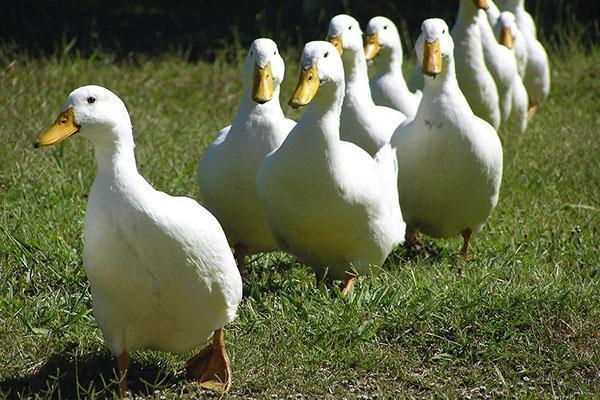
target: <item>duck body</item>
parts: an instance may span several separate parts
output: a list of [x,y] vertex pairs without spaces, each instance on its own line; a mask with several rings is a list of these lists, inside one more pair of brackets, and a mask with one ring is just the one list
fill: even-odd
[[[363,149],[352,143],[340,140],[339,121],[344,93],[344,86],[341,60],[332,55],[336,48],[325,42],[310,42],[304,47],[303,64],[323,65],[319,70],[319,78],[325,81],[304,115],[279,148],[264,159],[258,172],[257,187],[267,219],[279,246],[307,263],[320,277],[326,272],[335,279],[343,278],[348,270],[364,274],[374,265],[381,265],[393,247],[402,241],[404,225],[397,201],[397,189],[395,183],[397,168],[394,151],[387,145],[373,158]],[[332,75],[326,75],[327,62],[339,67]],[[323,56],[326,52],[329,57],[325,62]]]
[[365,150],[373,157],[381,147],[388,143],[396,127],[407,118],[404,114],[392,108],[376,105],[373,101],[369,84],[368,71],[364,53],[362,35],[357,20],[347,15],[339,15],[331,19],[328,34],[330,40],[341,44],[339,49],[344,64],[345,84],[345,94],[340,119],[340,133],[342,140],[354,143]]
[[467,230],[476,233],[481,229],[497,202],[502,174],[502,147],[496,131],[490,124],[473,114],[467,101],[460,91],[455,75],[450,36],[444,34],[446,25],[442,20],[434,19],[423,22],[423,33],[417,43],[418,49],[423,48],[424,36],[442,40],[443,67],[442,72],[434,78],[426,76],[422,102],[414,118],[398,128],[392,139],[392,146],[396,149],[399,166],[398,183],[400,204],[407,227],[435,237],[444,238],[455,236]]
[[[291,129],[295,126],[295,122],[286,118],[281,109],[279,101],[279,85],[283,77],[284,65],[274,42],[269,39],[257,39],[253,44],[247,58],[244,69],[247,77],[236,116],[233,124],[221,130],[215,141],[207,150],[199,165],[199,185],[204,204],[217,216],[223,227],[232,246],[243,246],[247,254],[275,250],[276,245],[263,214],[256,192],[256,173],[263,158],[281,144]],[[268,63],[275,81],[273,93],[268,101],[261,103],[254,100],[252,92],[257,85],[252,85],[253,67],[258,61],[263,68]]]
[[455,47],[456,75],[460,88],[474,113],[488,122],[496,129],[500,126],[501,119],[498,90],[494,80],[485,63],[478,9],[472,0],[461,0],[457,20],[451,31],[451,35],[454,41]]
[[215,218],[192,199],[170,196],[155,190],[135,170],[124,171],[99,169],[89,197],[84,228],[84,266],[90,283],[94,313],[107,345],[116,356],[126,351],[151,349],[179,353],[185,352],[205,343],[214,330],[232,321],[241,298],[241,280],[223,231]]

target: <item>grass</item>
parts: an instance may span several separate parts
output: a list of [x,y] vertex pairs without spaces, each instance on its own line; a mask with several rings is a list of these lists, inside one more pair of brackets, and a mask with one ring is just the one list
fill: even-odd
[[[499,205],[481,234],[475,238],[470,259],[466,262],[456,256],[461,240],[425,240],[427,250],[413,254],[398,248],[377,275],[361,280],[347,299],[340,296],[339,289],[316,284],[310,269],[282,253],[260,256],[249,266],[239,317],[225,332],[234,371],[233,388],[224,398],[498,398],[592,397],[600,394],[600,170],[598,134],[600,123],[600,49],[570,49],[552,53],[553,87],[550,98],[524,136],[501,131],[505,152],[505,170]],[[4,54],[0,56],[0,140],[0,397],[79,398],[116,396],[112,356],[106,350],[91,312],[89,287],[82,266],[82,226],[87,196],[95,171],[91,144],[77,137],[51,149],[33,150],[32,139],[53,121],[70,90],[91,82],[109,87],[125,101],[132,116],[139,170],[155,187],[172,194],[197,197],[196,162],[217,131],[232,120],[241,86],[238,80],[239,66],[218,59],[213,63],[189,63],[179,57],[137,58],[117,62],[102,53],[89,59],[69,55],[38,59]],[[183,362],[187,356],[148,352],[134,354],[130,382],[134,395],[151,398],[201,397],[210,395],[184,379]],[[296,82],[298,54],[290,51],[281,102],[285,104]],[[296,119],[301,114],[284,106],[285,113]]]

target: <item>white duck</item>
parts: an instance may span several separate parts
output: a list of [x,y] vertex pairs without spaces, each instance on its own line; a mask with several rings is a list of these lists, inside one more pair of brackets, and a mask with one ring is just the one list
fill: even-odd
[[[493,125],[495,129],[499,128],[501,120],[498,91],[494,79],[485,63],[481,31],[479,21],[479,10],[484,10],[488,8],[487,0],[460,0],[459,9],[457,19],[452,29],[451,34],[455,44],[456,75],[462,92],[467,99],[471,108],[475,114]],[[420,72],[421,66],[417,63],[413,69],[409,81],[409,88],[422,88],[424,83],[422,73]]]
[[[510,120],[515,121],[519,129],[519,132],[523,134],[526,131],[528,123],[528,97],[526,89],[521,78],[518,74],[514,79],[511,91],[511,106],[512,110]],[[506,58],[504,62],[508,64],[515,64],[515,69],[518,64],[514,47],[515,40],[519,34],[515,21],[514,15],[509,12],[502,12],[499,18],[499,23],[501,27],[499,38],[500,44],[506,47],[511,52],[511,56]]]
[[533,17],[526,11],[525,6],[525,0],[499,0],[500,9],[503,11],[508,11],[512,12],[515,16],[517,25],[523,34],[529,35],[534,38],[537,38],[537,31],[535,23]]
[[187,362],[188,371],[202,386],[222,391],[227,390],[231,382],[231,368],[224,346],[222,327],[234,319],[242,296],[242,281],[224,233],[217,220],[194,200],[184,197],[172,197],[153,188],[137,171],[131,122],[125,105],[114,93],[100,86],[84,86],[73,91],[68,97],[61,113],[52,127],[38,138],[34,147],[53,145],[75,134],[86,137],[94,145],[98,171],[89,196],[84,227],[84,266],[90,283],[94,314],[108,347],[116,357],[121,379],[120,388],[127,391],[128,354],[133,351],[149,349],[179,353],[186,352],[204,343],[213,335],[213,343]]
[[403,53],[399,33],[393,22],[385,17],[379,16],[371,19],[368,24],[366,30],[367,35],[365,49],[365,56],[367,60],[374,60],[376,65],[376,71],[370,82],[372,97],[375,103],[381,105],[395,109],[403,113],[406,117],[411,118],[415,114],[422,95],[420,91],[413,93],[409,91],[403,75],[402,67],[403,59]]
[[500,125],[501,118],[500,114],[498,90],[494,80],[485,63],[479,18],[479,10],[487,9],[487,0],[460,0],[458,16],[451,32],[455,45],[456,76],[460,87],[474,113],[488,122],[497,130]]
[[486,65],[495,81],[498,92],[502,124],[506,123],[511,115],[512,107],[512,91],[514,84],[514,80],[518,78],[518,70],[515,57],[513,51],[499,43],[488,20],[485,10],[479,10],[479,21],[484,57]]
[[496,131],[489,123],[474,115],[460,90],[455,73],[454,45],[445,22],[440,19],[429,19],[423,22],[416,46],[417,53],[425,79],[423,97],[415,118],[399,127],[392,138],[392,144],[396,149],[399,163],[398,186],[401,207],[407,226],[407,237],[412,238],[420,231],[431,236],[445,238],[462,234],[464,241],[461,255],[466,256],[471,235],[479,231],[497,203],[502,174],[502,147]]
[[405,115],[398,111],[391,108],[376,105],[373,101],[369,84],[367,65],[364,53],[362,34],[358,22],[350,16],[342,14],[332,18],[329,25],[328,36],[329,41],[334,44],[339,53],[342,57],[346,82],[346,87],[341,116],[340,129],[342,139],[356,144],[365,150],[373,156],[384,144],[388,143],[391,136],[398,125],[406,119]]
[[341,59],[332,43],[317,41],[306,44],[303,51],[298,85],[290,101],[291,106],[298,107],[311,103],[303,116],[279,148],[264,159],[257,174],[257,189],[265,214],[280,248],[291,253],[311,266],[319,277],[327,273],[334,279],[345,279],[344,293],[348,293],[356,279],[356,274],[366,274],[372,266],[381,266],[394,247],[401,242],[405,228],[400,211],[396,184],[397,168],[394,150],[387,144],[372,158],[366,151],[352,143],[340,139],[340,116],[344,94],[344,71]]
[[535,32],[531,33],[532,25],[535,30],[535,25],[530,15],[525,11],[524,7],[523,0],[504,0],[503,7],[506,11],[512,12],[515,16],[517,25],[525,37],[525,41],[527,46],[527,65],[523,82],[527,90],[529,98],[529,117],[533,116],[542,106],[549,93],[551,84],[549,60],[546,52],[542,44],[536,39]]
[[244,85],[236,116],[232,125],[223,128],[200,162],[198,171],[200,191],[205,205],[220,221],[234,250],[238,267],[243,270],[244,256],[256,253],[276,250],[276,245],[265,219],[256,194],[256,173],[263,158],[281,144],[291,129],[295,126],[295,122],[286,118],[281,109],[279,99],[280,85],[284,77],[285,66],[275,42],[269,39],[264,38],[253,41],[243,67],[243,80]]

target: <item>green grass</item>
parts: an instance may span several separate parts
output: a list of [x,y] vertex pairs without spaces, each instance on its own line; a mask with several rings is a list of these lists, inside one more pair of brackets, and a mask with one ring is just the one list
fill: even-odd
[[[399,398],[591,397],[600,393],[600,151],[598,131],[600,124],[600,48],[589,50],[570,49],[552,53],[553,85],[551,96],[524,136],[501,131],[505,149],[505,168],[500,201],[486,228],[473,241],[471,258],[466,262],[456,256],[461,240],[425,240],[427,250],[416,254],[398,248],[378,274],[361,280],[347,299],[340,296],[339,289],[316,284],[310,269],[282,253],[259,257],[249,266],[239,317],[225,332],[234,371],[233,388],[224,398],[248,397],[267,398]],[[92,82],[109,87],[125,101],[132,116],[139,170],[155,187],[168,193],[197,197],[196,163],[216,132],[233,118],[240,89],[237,66],[221,61],[193,64],[176,57],[119,61],[100,54],[89,60],[74,56],[39,59],[5,55],[0,56],[0,310],[0,397],[78,398],[115,396],[113,362],[92,316],[89,288],[82,266],[82,226],[87,196],[95,171],[91,144],[77,137],[51,149],[34,150],[30,142],[53,121],[69,91]],[[151,397],[207,396],[184,378],[183,363],[187,356],[150,352],[134,354],[129,384],[136,395]],[[283,87],[282,103],[286,103],[296,81],[298,53],[287,55],[288,72]],[[284,106],[285,113],[297,119],[300,114]]]

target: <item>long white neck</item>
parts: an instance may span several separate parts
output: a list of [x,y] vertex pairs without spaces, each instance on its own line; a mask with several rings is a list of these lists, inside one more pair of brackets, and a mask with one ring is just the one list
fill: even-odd
[[[344,82],[325,82],[319,89],[301,120],[302,125],[307,125],[311,128],[302,134],[313,135],[317,135],[328,144],[335,142],[340,140],[339,128],[342,105],[344,97]],[[311,125],[315,125],[316,129],[312,129]]]
[[369,83],[367,65],[362,47],[358,52],[351,49],[347,50],[342,54],[346,86],[345,93],[348,98],[360,98],[361,102],[369,102],[373,103]]
[[280,86],[276,85],[273,91],[273,95],[271,100],[262,104],[255,102],[252,98],[252,82],[248,83],[245,83],[234,122],[234,125],[243,121],[247,121],[249,116],[264,116],[272,119],[285,118],[285,117],[281,108],[279,96],[280,96]]
[[403,52],[400,43],[398,46],[382,48],[379,53],[378,58],[376,61],[376,76],[381,76],[390,73],[403,75],[402,74]]
[[440,93],[454,93],[458,92],[461,93],[459,87],[458,82],[456,77],[455,66],[453,57],[449,57],[444,59],[442,71],[441,73],[434,77],[424,76],[424,81],[423,98],[430,99],[436,98]]
[[100,142],[94,143],[95,154],[98,170],[98,174],[104,174],[118,176],[130,173],[138,174],[134,152],[135,145],[133,141],[132,129],[130,124],[121,124],[112,128],[113,132],[112,136],[108,134],[102,136],[117,138],[114,140],[104,140]]
[[461,0],[460,2],[457,19],[453,28],[453,30],[459,27],[466,28],[471,25],[477,24],[478,18],[478,8],[474,5],[472,0]]

